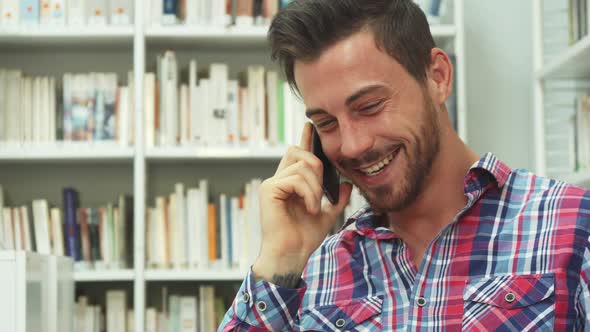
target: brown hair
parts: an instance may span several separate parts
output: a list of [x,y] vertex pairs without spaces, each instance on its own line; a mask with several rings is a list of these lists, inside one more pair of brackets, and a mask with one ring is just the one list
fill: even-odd
[[420,8],[411,0],[294,0],[274,18],[269,30],[268,37],[271,48],[271,58],[279,63],[289,84],[298,91],[293,73],[295,60],[306,62],[316,60],[326,48],[364,28],[370,29],[373,33],[377,47],[383,50],[398,62],[421,84],[425,81],[427,68],[431,65],[430,52],[435,46],[426,17]]

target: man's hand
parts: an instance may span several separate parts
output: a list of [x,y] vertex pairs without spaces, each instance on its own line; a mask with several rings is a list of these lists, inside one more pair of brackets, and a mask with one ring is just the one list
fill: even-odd
[[257,281],[263,279],[283,287],[292,288],[296,287],[309,256],[318,248],[334,225],[339,214],[343,211],[349,200],[352,187],[349,183],[341,183],[339,200],[337,205],[332,205],[327,202],[322,206],[322,185],[323,166],[320,160],[310,152],[311,148],[311,133],[312,127],[310,123],[306,123],[302,135],[300,147],[292,146],[282,159],[274,176],[264,181],[260,188],[260,199],[262,242],[260,254],[253,266],[253,272]]

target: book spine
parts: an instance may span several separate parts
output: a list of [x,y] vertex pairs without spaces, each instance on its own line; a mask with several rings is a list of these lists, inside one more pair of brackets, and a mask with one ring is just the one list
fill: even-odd
[[66,233],[66,254],[74,259],[74,261],[80,261],[81,259],[78,240],[79,240],[79,233],[77,219],[78,194],[73,188],[64,188],[63,193],[64,214]]

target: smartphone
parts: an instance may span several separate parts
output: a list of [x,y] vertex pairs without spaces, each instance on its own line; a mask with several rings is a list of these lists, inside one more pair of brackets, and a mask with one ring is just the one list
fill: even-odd
[[340,183],[340,177],[338,172],[336,168],[329,160],[325,154],[322,147],[321,141],[315,127],[312,126],[312,144],[311,148],[314,155],[318,157],[321,161],[323,165],[323,178],[322,187],[324,194],[332,204],[337,204],[338,202]]

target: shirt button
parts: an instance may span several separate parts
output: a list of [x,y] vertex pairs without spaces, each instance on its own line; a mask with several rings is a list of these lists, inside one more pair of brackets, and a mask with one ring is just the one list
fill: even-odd
[[265,302],[264,301],[260,301],[255,305],[257,305],[257,309],[261,312],[264,312],[267,308],[267,306]]
[[345,320],[342,318],[338,319],[335,323],[336,327],[341,328],[345,325]]
[[426,299],[423,297],[418,297],[416,302],[419,307],[424,307],[426,304]]
[[244,293],[242,297],[242,301],[245,303],[248,303],[250,299],[250,295],[248,293]]
[[505,297],[506,302],[511,303],[515,301],[516,297],[514,293],[510,292],[506,294]]

